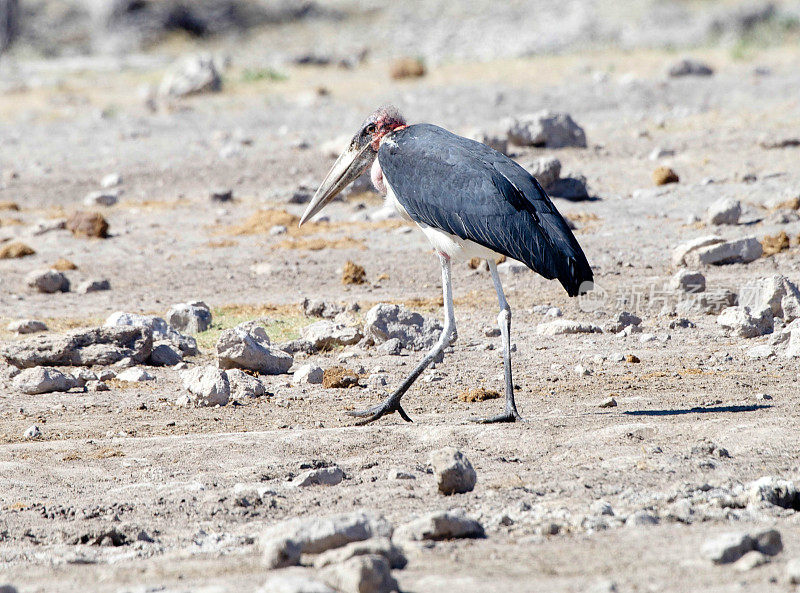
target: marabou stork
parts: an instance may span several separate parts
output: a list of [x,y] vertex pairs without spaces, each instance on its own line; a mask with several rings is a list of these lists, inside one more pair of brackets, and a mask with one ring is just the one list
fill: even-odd
[[19,22],[20,12],[18,0],[0,0],[0,57],[13,44],[19,34]]
[[339,157],[313,197],[300,221],[301,225],[317,213],[335,196],[370,167],[372,182],[402,217],[417,224],[433,245],[441,264],[445,321],[441,337],[413,371],[383,403],[362,411],[348,412],[365,424],[396,411],[405,421],[411,421],[399,403],[401,398],[417,378],[457,336],[451,286],[451,259],[480,257],[487,260],[501,309],[497,320],[502,334],[505,381],[505,407],[503,413],[493,417],[473,420],[480,422],[513,422],[521,419],[515,405],[510,356],[511,311],[502,288],[495,261],[499,254],[518,260],[547,279],[557,278],[571,297],[590,290],[593,272],[580,246],[565,221],[534,177],[513,160],[481,143],[457,135],[431,124],[408,125],[395,107],[382,107],[366,119],[343,154]]

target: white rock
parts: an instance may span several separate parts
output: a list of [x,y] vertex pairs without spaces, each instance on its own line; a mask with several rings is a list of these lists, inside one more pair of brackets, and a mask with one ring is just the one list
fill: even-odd
[[167,72],[162,80],[158,90],[159,96],[180,97],[194,94],[212,91],[220,91],[222,84],[222,80],[216,67],[213,57],[207,54],[184,57]]
[[717,323],[731,334],[737,336],[745,338],[752,338],[772,332],[774,327],[772,313],[769,308],[765,308],[760,311],[752,312],[749,307],[734,306],[724,309],[717,318]]
[[769,358],[775,355],[775,350],[768,344],[754,346],[746,351],[746,356],[751,359],[762,359]]
[[774,476],[764,476],[746,485],[745,489],[747,501],[752,504],[764,502],[784,508],[794,508],[800,504],[800,493],[793,482]]
[[714,244],[696,249],[686,254],[684,258],[687,265],[695,267],[705,265],[722,265],[734,263],[749,263],[761,257],[763,250],[761,243],[753,236],[737,240]]
[[326,551],[319,555],[314,562],[314,567],[319,568],[344,562],[356,556],[371,555],[382,556],[389,562],[390,568],[401,569],[406,566],[407,560],[401,548],[393,544],[388,538],[378,537],[362,541],[350,543],[343,547]]
[[178,400],[180,404],[191,405],[202,407],[219,405],[223,406],[228,403],[230,395],[230,385],[227,374],[223,371],[209,365],[210,366],[198,367],[181,372],[181,379],[184,387],[190,394]]
[[39,366],[39,367],[28,368],[23,370],[15,376],[13,381],[15,388],[23,393],[33,395],[54,392],[65,392],[77,385],[73,377],[54,368],[50,367]]
[[219,367],[222,369],[239,368],[251,370],[264,374],[280,374],[288,372],[294,358],[289,354],[280,350],[271,348],[269,339],[264,328],[254,322],[246,322],[221,333],[216,345]]
[[43,435],[38,425],[32,425],[26,429],[26,430],[23,434],[23,438],[27,440],[31,440],[39,438]]
[[303,553],[316,554],[330,549],[342,547],[352,542],[365,540],[375,537],[391,538],[393,529],[390,523],[381,515],[366,511],[355,511],[357,512],[321,517],[294,518],[271,526],[259,537],[262,547],[270,544],[277,539],[287,539],[296,543]]
[[700,271],[692,271],[685,269],[681,269],[671,278],[670,285],[672,289],[688,293],[697,293],[704,292],[706,288],[706,278]]
[[346,560],[340,564],[333,565],[323,570],[323,578],[337,590],[343,593],[388,593],[400,590],[397,581],[392,577],[389,562],[383,556],[375,555],[359,555]]
[[246,373],[240,369],[230,369],[225,371],[230,387],[230,396],[239,399],[250,397],[260,397],[266,394],[266,390],[264,385],[258,378]]
[[79,284],[76,290],[79,294],[86,294],[94,292],[106,291],[111,289],[110,282],[106,279],[90,279]]
[[153,380],[156,378],[141,367],[132,367],[124,370],[117,374],[116,379],[120,381],[131,382],[143,382]]
[[19,334],[27,334],[40,332],[48,330],[47,325],[41,321],[30,319],[24,319],[22,320],[12,321],[7,326],[7,330]]
[[585,132],[577,125],[567,113],[555,112],[545,110],[518,118],[511,118],[505,122],[509,139],[512,143],[522,146],[546,146],[550,148],[575,147],[587,147]]
[[747,533],[741,532],[734,532],[732,533],[726,533],[712,538],[706,541],[703,546],[701,552],[704,557],[716,564],[725,564],[735,562],[745,554],[755,548],[755,542]]
[[35,289],[40,292],[45,293],[68,292],[70,287],[70,282],[64,274],[55,270],[34,270],[26,275],[25,280],[28,286]]
[[317,365],[312,364],[305,364],[298,368],[294,373],[292,381],[293,383],[298,385],[311,384],[321,384],[323,380],[324,372],[322,368]]
[[190,334],[194,334],[206,331],[211,327],[212,321],[212,315],[209,307],[203,301],[192,301],[185,303],[180,303],[172,306],[166,314],[165,319],[168,324],[178,331]]
[[425,317],[401,305],[381,303],[375,306],[368,311],[365,318],[364,335],[378,345],[394,338],[398,339],[403,348],[409,350],[426,350],[432,347],[440,337],[442,326],[435,318]]
[[110,173],[104,176],[101,181],[101,186],[106,189],[118,186],[122,184],[122,177],[120,173],[114,172],[115,173]]
[[739,298],[739,305],[748,306],[753,310],[769,307],[775,317],[782,317],[787,323],[792,321],[800,316],[800,292],[795,284],[785,276],[777,274],[759,279],[754,282],[746,284],[742,289]]
[[791,331],[789,340],[787,348],[784,353],[784,357],[791,358],[800,357],[800,328],[796,328]]
[[704,236],[683,243],[679,245],[673,250],[672,257],[672,264],[677,267],[684,265],[687,263],[685,259],[688,254],[698,249],[708,246],[719,244],[724,242],[724,239],[715,235]]
[[296,480],[292,482],[293,486],[299,488],[313,486],[333,486],[341,483],[344,477],[344,472],[336,466],[322,468],[310,470],[299,476]]
[[604,500],[600,499],[593,502],[590,508],[591,513],[596,515],[600,515],[613,516],[614,512],[611,504]]
[[716,225],[734,225],[738,224],[742,210],[740,201],[729,198],[721,198],[710,205],[707,212],[707,220],[709,224]]
[[467,516],[463,509],[454,509],[449,511],[437,511],[411,521],[399,527],[395,533],[395,538],[401,541],[405,540],[413,541],[455,539],[462,538],[478,538],[484,536],[484,529],[478,521]]
[[462,452],[452,447],[448,447],[433,451],[429,454],[429,463],[433,468],[439,492],[446,495],[469,492],[474,489],[477,479],[476,473],[471,463]]
[[145,327],[151,330],[154,340],[164,339],[169,341],[178,346],[185,355],[194,355],[198,353],[197,349],[196,340],[190,336],[185,336],[168,325],[164,319],[157,317],[124,312],[118,311],[109,316],[103,325],[108,327],[117,326]]
[[527,167],[528,171],[532,174],[545,190],[559,180],[562,166],[560,162],[557,158],[551,156],[549,157],[541,157]]
[[655,161],[659,160],[663,158],[670,157],[675,155],[675,151],[671,149],[660,147],[655,147],[651,152],[648,157],[651,161]]
[[787,562],[786,568],[787,578],[791,584],[800,584],[800,558],[793,558]]
[[364,337],[358,328],[326,320],[320,320],[301,329],[301,336],[312,344],[315,349],[320,350],[327,350],[339,346],[352,345],[357,343]]
[[551,322],[538,324],[537,329],[537,334],[551,336],[568,334],[587,333],[602,333],[602,329],[595,324],[587,322],[581,322],[565,319],[558,319]]
[[769,561],[766,555],[756,550],[753,550],[746,553],[738,560],[734,563],[733,568],[739,572],[745,572],[767,563]]

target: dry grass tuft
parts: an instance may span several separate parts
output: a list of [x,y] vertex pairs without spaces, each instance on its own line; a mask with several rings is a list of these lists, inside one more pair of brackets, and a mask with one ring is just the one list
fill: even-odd
[[760,241],[763,249],[763,256],[768,257],[789,249],[790,247],[790,239],[785,231],[781,231],[780,233],[774,236],[764,236],[762,240]]
[[15,259],[33,255],[36,253],[32,248],[25,244],[20,242],[14,241],[1,246],[0,247],[0,259]]
[[353,371],[344,367],[338,366],[334,366],[324,371],[323,380],[323,388],[350,388],[358,385],[358,375]]
[[358,285],[366,283],[366,275],[364,267],[357,264],[349,260],[344,265],[342,276],[342,284],[347,285],[354,284]]
[[493,399],[497,399],[501,397],[500,393],[494,390],[490,390],[483,387],[477,387],[479,388],[469,389],[462,392],[458,395],[459,400],[466,402],[471,403]]
[[60,258],[51,266],[53,270],[62,271],[67,271],[79,269],[77,265],[71,261],[65,258]]
[[328,239],[318,238],[307,238],[289,239],[279,242],[276,247],[283,249],[291,249],[315,251],[319,251],[325,249],[356,249],[365,250],[366,248],[364,241],[346,237]]
[[10,201],[0,201],[0,211],[4,210],[13,211],[20,211],[20,207],[16,202]]

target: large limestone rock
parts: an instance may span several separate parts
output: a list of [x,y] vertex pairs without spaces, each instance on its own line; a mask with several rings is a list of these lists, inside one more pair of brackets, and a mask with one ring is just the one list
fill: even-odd
[[150,356],[153,343],[152,333],[148,328],[142,327],[123,326],[121,327],[104,327],[87,330],[80,330],[58,335],[41,335],[5,344],[0,347],[0,354],[8,363],[20,368],[28,368],[38,366],[75,366],[110,365],[128,357],[134,363],[143,363]]
[[222,332],[216,344],[219,368],[224,369],[240,368],[271,375],[287,373],[293,362],[293,356],[276,348],[271,348],[270,341],[265,329],[253,321],[243,323],[235,327]]
[[431,348],[441,336],[442,325],[435,318],[425,318],[421,314],[411,311],[403,305],[380,303],[369,310],[365,318],[364,333],[374,344],[380,344],[388,340],[395,338],[399,340],[403,348],[411,350],[422,350]]

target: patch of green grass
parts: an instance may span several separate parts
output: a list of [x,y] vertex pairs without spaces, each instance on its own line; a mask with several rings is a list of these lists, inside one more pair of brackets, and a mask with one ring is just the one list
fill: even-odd
[[297,307],[283,307],[279,308],[250,306],[225,306],[212,309],[213,322],[210,329],[195,336],[198,346],[205,350],[213,350],[222,331],[233,327],[244,322],[254,320],[263,320],[263,324],[273,344],[295,339],[300,336],[300,329],[316,321],[302,314]]
[[769,19],[757,24],[739,37],[730,49],[730,54],[733,60],[750,60],[755,58],[759,50],[789,43],[796,43],[800,34],[800,19],[790,15],[777,15]]
[[266,80],[269,81],[278,82],[286,80],[288,77],[287,75],[271,68],[245,68],[241,75],[241,81],[247,83],[257,82]]

